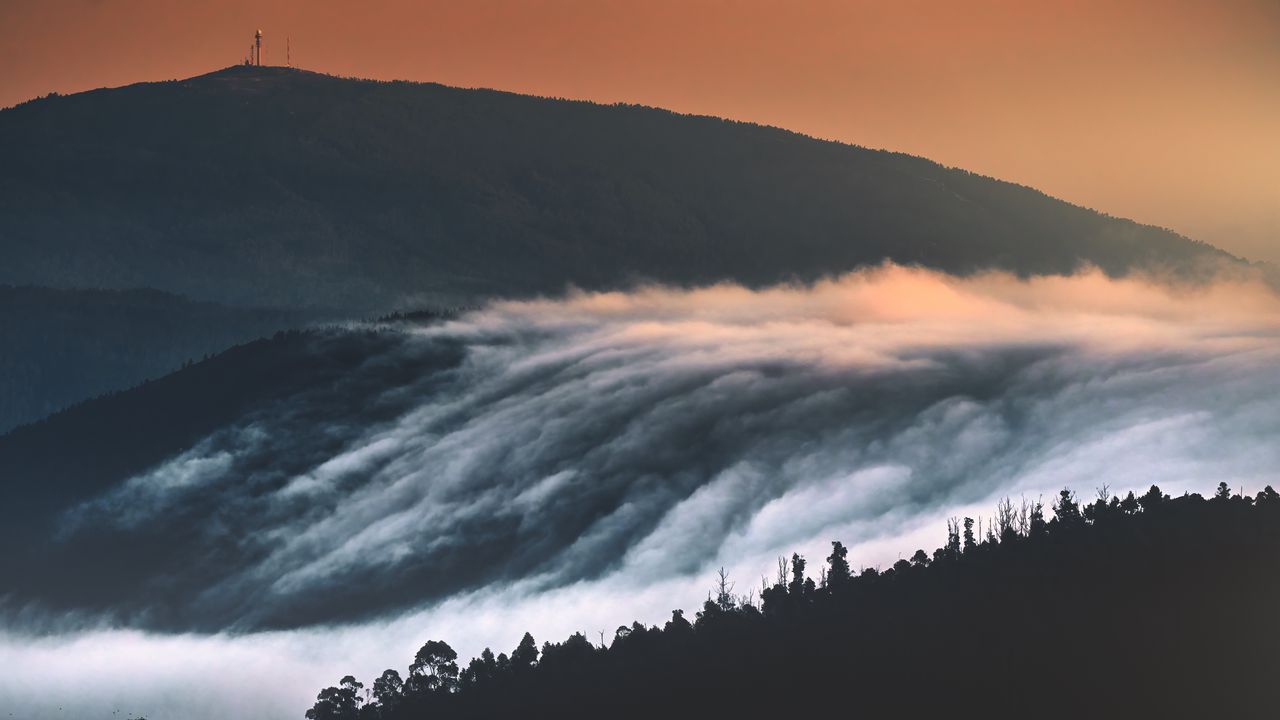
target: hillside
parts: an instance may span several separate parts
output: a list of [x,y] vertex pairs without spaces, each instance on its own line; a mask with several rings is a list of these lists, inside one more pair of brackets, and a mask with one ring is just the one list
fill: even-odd
[[296,311],[228,307],[213,303],[198,303],[157,291],[64,290],[0,285],[0,400],[0,435],[21,423],[31,422],[88,397],[129,388],[143,381],[168,374],[183,365],[236,344],[302,324],[319,316]]
[[[129,478],[194,445],[219,429],[240,421],[263,422],[282,437],[314,438],[321,453],[334,451],[333,424],[375,422],[409,400],[378,397],[388,388],[404,385],[417,375],[457,364],[460,355],[456,347],[432,348],[401,364],[379,359],[403,342],[402,333],[376,327],[351,329],[327,328],[283,332],[237,346],[127,390],[98,397],[0,435],[0,477],[5,492],[23,501],[0,505],[0,544],[26,549],[0,557],[0,574],[24,580],[0,586],[0,610],[37,601],[46,609],[63,612],[110,607],[117,617],[161,627],[193,622],[186,601],[163,613],[138,614],[150,593],[138,594],[139,584],[157,583],[157,593],[168,598],[187,591],[174,585],[183,567],[206,579],[244,562],[245,548],[229,546],[201,551],[202,563],[191,564],[194,525],[227,509],[226,499],[190,498],[154,528],[128,527],[89,531],[81,541],[69,542],[68,531],[75,527],[75,504],[104,496]],[[286,472],[297,472],[309,458],[273,456]],[[256,528],[247,526],[238,530],[248,538]],[[417,313],[412,322],[430,319]],[[284,398],[293,405],[281,410]]]
[[1050,520],[1041,504],[1002,502],[987,537],[975,536],[972,519],[950,522],[947,545],[882,569],[851,569],[856,561],[838,541],[820,572],[805,571],[819,562],[793,555],[758,595],[738,593],[723,575],[696,616],[676,610],[665,626],[622,625],[605,646],[580,634],[540,646],[529,633],[510,654],[489,651],[464,663],[444,640],[427,641],[404,673],[391,668],[365,684],[350,676],[320,693],[306,717],[313,720],[545,717],[568,718],[822,717],[1267,717],[1275,710],[1272,679],[1280,668],[1274,648],[1280,640],[1280,576],[1273,562],[1280,549],[1280,496],[1269,486],[1255,497],[1233,494],[1222,483],[1211,500],[1194,494],[1171,499],[1154,486],[1142,496],[1101,496],[1083,507],[1067,489],[1054,503]]
[[190,79],[44,98],[0,111],[0,282],[66,287],[153,287],[198,299],[235,303],[381,309],[406,300],[452,303],[482,296],[558,292],[568,284],[597,289],[644,279],[681,284],[734,280],[754,285],[825,276],[887,259],[963,273],[993,266],[1023,273],[1063,273],[1088,261],[1112,273],[1157,266],[1190,272],[1227,255],[1172,233],[1093,213],[1025,188],[937,165],[920,158],[821,141],[773,128],[632,106],[608,106],[423,84],[345,79],[285,68],[234,67]]

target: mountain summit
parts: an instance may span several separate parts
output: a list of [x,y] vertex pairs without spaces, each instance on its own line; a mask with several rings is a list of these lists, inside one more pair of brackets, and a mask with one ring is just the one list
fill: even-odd
[[43,98],[0,111],[0,282],[75,287],[153,287],[203,300],[249,304],[342,306],[366,311],[411,299],[458,302],[486,296],[557,292],[569,285],[597,289],[650,280],[679,285],[734,280],[750,285],[819,278],[887,260],[964,273],[996,267],[1024,274],[1067,273],[1088,262],[1114,274],[1151,267],[1183,269],[1230,256],[1170,232],[1098,214],[1028,189],[905,155],[815,139],[775,128],[635,106],[611,106],[429,84],[348,79],[288,68],[235,66],[199,77]]

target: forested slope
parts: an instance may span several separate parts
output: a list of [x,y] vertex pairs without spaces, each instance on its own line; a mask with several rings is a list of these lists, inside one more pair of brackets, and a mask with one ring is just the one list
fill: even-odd
[[391,669],[366,686],[351,676],[321,692],[307,718],[494,718],[703,717],[768,718],[833,716],[910,717],[1270,717],[1275,711],[1274,679],[1280,671],[1280,570],[1280,495],[1269,487],[1254,497],[1235,495],[1222,483],[1211,500],[1193,494],[1171,499],[1154,486],[1141,497],[1100,497],[1083,507],[1068,490],[1054,501],[1050,520],[1039,503],[1001,503],[985,537],[976,536],[972,520],[951,521],[946,546],[881,569],[851,570],[852,559],[837,541],[819,573],[799,555],[780,562],[777,577],[756,595],[734,591],[752,583],[722,580],[696,615],[675,611],[665,626],[623,625],[603,648],[582,635],[538,646],[529,634],[510,655],[490,652],[462,664],[444,640],[429,641],[403,674]]

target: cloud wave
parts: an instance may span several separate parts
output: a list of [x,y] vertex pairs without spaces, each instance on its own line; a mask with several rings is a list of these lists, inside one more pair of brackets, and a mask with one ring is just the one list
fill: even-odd
[[[406,623],[433,630],[469,653],[483,641],[509,644],[526,627],[541,635],[596,630],[638,617],[654,621],[674,605],[694,605],[712,567],[727,563],[739,577],[757,577],[778,553],[797,549],[821,558],[826,540],[839,537],[855,545],[855,563],[876,564],[941,540],[941,517],[984,505],[1000,494],[1049,494],[1061,487],[1204,489],[1220,480],[1254,489],[1277,481],[1280,456],[1280,302],[1266,286],[1246,280],[1180,288],[1098,274],[1024,280],[999,274],[960,278],[892,266],[810,286],[753,291],[733,286],[575,295],[566,299],[500,303],[442,324],[383,328],[397,336],[353,373],[374,376],[393,366],[398,382],[374,387],[356,377],[339,386],[315,387],[279,401],[102,495],[63,509],[57,545],[71,558],[81,543],[97,543],[97,560],[156,564],[134,593],[86,590],[82,612],[136,629],[206,633],[197,648],[298,647],[342,624],[352,663],[400,662]],[[120,644],[174,642],[132,630],[93,630]],[[462,348],[459,363],[439,364],[440,347]],[[164,543],[163,558],[135,551],[149,543]]]

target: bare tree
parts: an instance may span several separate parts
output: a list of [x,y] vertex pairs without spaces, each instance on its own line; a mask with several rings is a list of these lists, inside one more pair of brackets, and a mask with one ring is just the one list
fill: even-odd
[[1021,498],[1016,520],[1016,530],[1019,535],[1026,537],[1030,535],[1032,505],[1023,495]]
[[733,595],[734,583],[729,581],[727,572],[723,566],[718,571],[718,576],[717,585],[714,592],[715,596],[715,603],[723,610],[727,612],[733,610],[737,605],[737,598]]
[[996,516],[994,524],[994,534],[997,538],[1002,540],[1008,535],[1016,534],[1017,515],[1010,498],[1007,496],[997,502],[996,511]]

